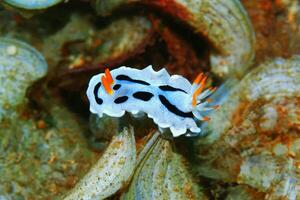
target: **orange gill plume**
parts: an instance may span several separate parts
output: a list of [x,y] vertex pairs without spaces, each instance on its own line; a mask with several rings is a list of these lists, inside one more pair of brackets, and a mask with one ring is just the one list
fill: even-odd
[[207,76],[204,75],[203,77],[203,73],[200,73],[197,77],[194,82],[194,84],[199,84],[200,82],[200,85],[195,91],[192,98],[192,104],[194,108],[197,104],[197,98],[201,93],[203,90],[205,86],[205,81],[206,83]]
[[105,75],[101,77],[101,81],[103,85],[106,92],[111,95],[113,94],[113,89],[112,91],[111,86],[114,82],[113,78],[112,77],[109,69],[107,67],[105,70]]
[[[199,86],[194,92],[192,98],[192,106],[196,108],[199,103],[198,101],[197,103],[197,99],[199,96],[203,91],[205,87],[206,79],[207,81],[207,76],[202,73],[200,73],[196,78],[193,83],[196,87]],[[217,88],[215,87],[209,87],[208,89],[203,92],[207,94],[202,95],[202,97],[200,96],[200,100],[205,98],[209,96],[211,93],[215,92]],[[214,109],[218,109],[219,107],[219,105],[214,105],[207,109],[207,110]],[[200,120],[207,121],[209,121],[211,117],[205,116]],[[206,100],[207,103],[211,103],[212,101],[212,99],[208,98]]]

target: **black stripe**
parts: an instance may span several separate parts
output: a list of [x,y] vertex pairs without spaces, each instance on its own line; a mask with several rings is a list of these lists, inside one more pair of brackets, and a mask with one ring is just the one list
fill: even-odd
[[117,98],[114,100],[114,103],[119,104],[126,102],[128,99],[128,97],[126,96],[122,96]]
[[159,95],[159,98],[162,104],[171,112],[177,115],[182,117],[193,118],[193,113],[191,112],[184,112],[180,110],[175,106],[168,101],[163,95]]
[[114,88],[112,89],[117,90],[122,86],[120,84],[117,84],[112,87]]
[[100,82],[96,84],[93,93],[94,91],[94,96],[97,103],[97,104],[101,105],[103,102],[103,100],[102,99],[98,97],[98,93],[99,89],[101,86],[101,82]]
[[144,101],[149,101],[154,95],[152,93],[148,92],[140,91],[142,92],[135,92],[133,95],[134,98]]
[[115,78],[118,80],[123,80],[132,82],[141,84],[146,85],[151,85],[149,83],[144,81],[140,80],[133,79],[126,75],[119,75]]
[[160,88],[160,89],[164,91],[180,91],[186,93],[187,93],[187,92],[179,88],[177,88],[167,85],[163,85],[158,87]]

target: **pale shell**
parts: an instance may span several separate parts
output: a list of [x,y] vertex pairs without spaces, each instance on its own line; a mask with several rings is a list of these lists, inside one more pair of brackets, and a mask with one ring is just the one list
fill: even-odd
[[83,200],[100,199],[104,199],[112,195],[125,186],[125,183],[129,181],[134,170],[136,163],[136,149],[133,129],[132,128],[124,128],[123,132],[113,138],[113,139],[100,159],[84,177],[80,181],[66,196],[63,200],[75,200],[79,199]]
[[1,85],[0,90],[0,120],[3,116],[3,115],[13,108],[21,104],[24,100],[27,88],[35,81],[46,75],[47,71],[47,64],[43,56],[36,50],[32,47],[25,43],[21,41],[9,38],[0,38],[0,81]]
[[222,105],[220,110],[212,113],[210,123],[203,127],[203,131],[207,133],[207,137],[199,139],[196,143],[197,155],[201,161],[197,167],[200,174],[210,178],[247,185],[261,192],[265,192],[272,199],[284,198],[291,199],[296,199],[300,197],[298,177],[299,171],[298,165],[299,161],[300,137],[300,56],[295,56],[290,59],[283,59],[279,58],[262,64],[251,72],[239,83],[232,90],[229,94],[226,102]]
[[63,1],[61,0],[5,0],[3,1],[9,5],[19,8],[29,10],[34,10],[45,9],[61,2]]
[[[132,181],[127,191],[121,197],[122,200],[143,199],[170,199],[174,200],[189,199],[207,199],[206,195],[201,190],[200,186],[194,182],[192,175],[188,171],[183,158],[179,155],[173,152],[170,142],[161,138],[158,138],[145,154],[145,156],[140,156],[141,160],[136,170]],[[156,135],[161,135],[158,131]]]

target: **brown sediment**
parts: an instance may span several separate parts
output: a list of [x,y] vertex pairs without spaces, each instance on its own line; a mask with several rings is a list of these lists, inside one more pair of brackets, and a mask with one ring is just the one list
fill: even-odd
[[[158,16],[152,13],[147,15],[152,23],[152,25],[143,41],[131,51],[124,52],[116,57],[113,55],[107,59],[96,64],[93,57],[84,57],[81,59],[76,60],[71,64],[72,66],[60,72],[58,78],[55,78],[52,82],[58,83],[60,87],[70,90],[84,88],[83,83],[88,81],[88,78],[92,75],[103,71],[103,69],[108,67],[112,69],[122,64],[130,64],[132,60],[136,66],[136,60],[145,59],[142,54],[146,54],[147,47],[152,46],[157,46],[158,41],[162,41],[166,46],[168,54],[165,61],[162,65],[167,67],[171,74],[180,74],[191,80],[194,78],[194,74],[203,71],[209,71],[209,54],[207,46],[207,41],[199,36],[198,32],[194,33],[193,29],[185,22],[192,18],[192,15],[184,6],[173,0],[161,1],[163,0],[146,1],[135,3],[130,3],[126,6],[134,5],[138,5],[146,7],[145,10],[148,8],[155,8],[161,12],[172,16],[175,20],[170,23],[166,24],[163,16]],[[190,38],[186,38],[186,31],[184,34],[178,34],[179,29],[187,29],[189,33],[189,37],[193,32],[193,40],[198,40],[197,43],[203,43],[204,47],[197,47],[198,49],[195,49],[195,41],[191,41]],[[63,49],[64,55],[68,54],[68,46],[71,44],[66,44]],[[72,83],[75,79],[81,81],[75,81],[77,86],[72,88]],[[101,41],[96,41],[94,47],[101,43]],[[204,50],[199,53],[200,48],[204,48]],[[146,61],[142,61],[143,65]],[[77,85],[82,85],[81,88]]]
[[116,141],[110,145],[114,148],[119,148],[124,142],[120,140],[118,141]]
[[251,103],[249,101],[245,100],[241,102],[237,106],[235,110],[234,112],[233,110],[232,116],[231,123],[232,121],[232,126],[238,126],[242,123],[245,118],[244,119],[245,115],[244,117],[245,112],[249,110],[249,108],[251,105]]
[[[151,15],[150,19],[152,23],[154,29],[160,36],[166,45],[167,50],[170,57],[167,62],[166,66],[168,70],[172,74],[180,74],[186,77],[190,80],[193,80],[195,77],[195,73],[199,73],[203,71],[208,71],[209,67],[208,66],[208,54],[205,54],[206,58],[202,59],[200,57],[196,50],[186,38],[184,38],[173,30],[170,26],[167,25],[159,19]],[[201,40],[200,38],[197,39]]]
[[246,190],[247,194],[251,197],[251,199],[255,200],[254,199],[260,200],[258,199],[265,199],[266,195],[266,193],[259,191],[253,188],[247,187],[246,186]]
[[104,69],[108,67],[112,69],[117,66],[129,59],[133,57],[143,53],[148,45],[152,45],[154,42],[154,32],[151,28],[148,32],[147,36],[142,40],[140,44],[130,51],[124,52],[119,55],[115,57],[109,57],[107,60],[96,63],[90,62],[89,64],[88,62],[84,63],[79,67],[74,69],[70,69],[62,73],[62,75],[69,74],[75,74],[84,72],[87,73],[99,72],[104,70]]
[[287,23],[288,19],[288,15],[287,11],[283,6],[281,0],[272,1],[268,0],[255,1],[241,0],[250,17],[255,30],[257,40],[255,48],[256,48],[256,64],[264,60],[269,57],[282,57],[286,58],[290,57],[298,51],[299,53],[299,49],[291,47],[290,43],[293,38],[297,36],[294,35],[295,32],[293,23],[298,23],[295,21],[291,23]]
[[187,183],[184,187],[184,192],[188,199],[193,200],[197,199],[195,197],[192,188],[193,190],[193,186],[191,186],[195,183],[192,182]]
[[[142,40],[140,44],[130,51],[126,51],[115,57],[110,57],[106,60],[102,61],[98,63],[95,63],[92,58],[89,60],[85,60],[75,67],[71,68],[67,68],[59,73],[56,78],[50,81],[56,84],[56,86],[64,88],[70,90],[80,90],[84,88],[89,79],[91,75],[103,72],[105,68],[113,69],[119,66],[130,59],[141,54],[145,51],[146,47],[154,44],[155,39],[154,35],[154,31],[150,28],[146,37]],[[76,87],[72,87],[74,82],[76,82]]]
[[[275,125],[267,130],[261,129],[260,123],[265,119],[262,119],[259,113],[262,106],[272,102],[260,99],[256,101],[251,103],[246,101],[240,103],[235,111],[233,115],[232,123],[232,127],[230,132],[236,133],[240,133],[245,128],[243,124],[244,120],[250,120],[252,124],[250,125],[250,129],[253,129],[253,134],[247,135],[243,135],[241,139],[237,144],[236,148],[249,147],[253,145],[253,141],[258,140],[257,148],[256,149],[257,153],[261,150],[265,149],[267,147],[272,153],[272,149],[275,145],[280,144],[286,145],[286,147],[290,150],[292,143],[295,139],[300,138],[300,134],[296,134],[300,129],[300,125],[296,123],[292,123],[290,118],[288,115],[290,111],[284,105],[292,100],[290,98],[286,98],[281,101],[281,104],[274,105],[278,114],[277,119]],[[300,101],[296,99],[294,102],[296,107],[298,106]],[[287,156],[293,156],[293,152],[289,151],[287,152]],[[248,118],[250,113],[254,113],[251,119]]]
[[41,129],[45,129],[46,128],[46,124],[45,121],[41,120],[38,120],[37,125],[38,128]]
[[180,20],[185,21],[192,20],[192,16],[191,14],[185,7],[174,0],[144,0],[146,1],[142,1],[142,3],[147,5],[156,7],[160,9],[164,12],[170,15],[180,19]]

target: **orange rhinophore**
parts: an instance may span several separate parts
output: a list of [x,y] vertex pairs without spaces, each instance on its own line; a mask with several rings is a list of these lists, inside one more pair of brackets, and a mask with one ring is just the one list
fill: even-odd
[[[207,76],[204,76],[203,79],[201,75],[201,79],[199,81],[197,80],[199,83],[200,81],[200,85],[196,90],[193,95],[192,104],[194,107],[197,105],[197,98],[203,90],[205,86],[205,81],[206,83]],[[199,77],[195,78],[198,79],[198,78]]]
[[114,81],[112,77],[109,69],[107,67],[105,70],[105,76],[107,81],[109,85],[113,84]]
[[103,85],[106,92],[111,95],[113,94],[113,90],[111,89],[111,85],[112,85],[114,81],[113,80],[110,72],[108,68],[106,69],[105,70],[105,75],[101,77],[101,81]]

